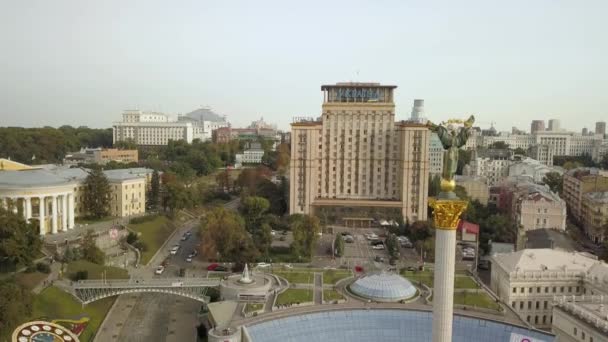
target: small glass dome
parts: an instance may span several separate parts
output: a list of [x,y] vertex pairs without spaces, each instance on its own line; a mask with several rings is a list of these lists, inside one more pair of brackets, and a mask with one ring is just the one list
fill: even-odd
[[416,295],[416,288],[406,279],[396,274],[381,273],[366,276],[359,279],[350,286],[350,290],[355,294],[362,297],[377,301],[388,302],[394,302],[411,298]]

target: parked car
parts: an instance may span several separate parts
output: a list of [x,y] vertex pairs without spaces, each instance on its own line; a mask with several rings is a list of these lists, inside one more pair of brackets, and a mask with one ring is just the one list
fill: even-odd
[[375,259],[376,262],[384,262],[384,258],[380,256],[376,256]]
[[187,256],[185,260],[186,262],[191,263],[193,259],[193,257],[189,255],[190,256]]
[[228,269],[226,267],[219,265],[214,269],[214,271],[219,272],[226,272]]
[[374,245],[373,244],[372,249],[377,250],[384,250],[385,248],[386,247],[382,244],[376,244],[378,245]]
[[178,251],[180,248],[180,246],[178,245],[176,245],[171,248],[170,253],[172,255],[176,255]]
[[370,244],[370,245],[374,246],[378,245],[382,245],[383,243],[382,241],[378,240],[373,240],[375,241],[371,241]]
[[398,258],[392,257],[389,259],[389,263],[391,266],[395,266],[397,264]]
[[344,241],[347,243],[354,243],[354,237],[353,237],[349,235],[348,235],[344,237]]
[[257,264],[256,267],[264,268],[269,267],[272,265],[270,264],[265,262],[261,262]]
[[216,263],[211,263],[213,264],[208,265],[207,270],[210,271],[214,271],[219,265],[220,267],[220,265]]
[[340,235],[345,236],[343,237],[348,236],[351,234],[348,232],[340,232]]
[[490,264],[488,260],[480,260],[478,266],[479,269],[484,270],[489,270],[490,268]]
[[364,272],[364,268],[361,266],[355,266],[355,272],[360,273]]
[[374,233],[370,233],[365,235],[368,240],[377,240],[378,238],[378,236]]
[[416,268],[413,266],[409,266],[405,269],[408,271],[412,272],[416,271]]
[[155,273],[156,275],[160,275],[164,272],[165,268],[165,267],[161,265],[159,266],[155,269]]
[[412,243],[409,241],[405,241],[407,242],[401,242],[401,246],[404,248],[412,248],[414,247]]

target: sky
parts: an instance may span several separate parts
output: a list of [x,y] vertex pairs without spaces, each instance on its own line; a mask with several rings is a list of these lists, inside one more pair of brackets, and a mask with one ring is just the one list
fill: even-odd
[[513,125],[529,131],[531,119],[560,119],[562,127],[577,131],[584,127],[592,128],[597,120],[608,121],[608,0],[564,1],[558,0],[468,1],[394,1],[386,0],[364,1],[250,1],[164,1],[0,0],[0,126],[75,126],[106,127],[119,120],[123,109],[155,110],[174,115],[208,105],[239,128],[261,117],[286,129],[294,116],[320,116],[322,100],[321,85],[347,81],[374,82],[397,85],[395,97],[397,119],[408,118],[415,98],[425,99],[427,118],[436,121],[475,114],[481,127],[494,123],[499,130],[510,130]]

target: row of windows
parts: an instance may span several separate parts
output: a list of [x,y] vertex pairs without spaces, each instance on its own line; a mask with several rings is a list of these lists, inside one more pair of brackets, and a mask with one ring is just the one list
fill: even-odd
[[[580,336],[583,342],[584,341],[586,340],[586,333],[583,331],[581,331],[581,335]],[[574,336],[578,337],[578,328],[574,326],[573,331]],[[589,336],[589,342],[594,342],[594,340],[592,336]]]
[[[559,293],[564,293],[566,289],[566,287],[562,286],[560,287],[559,288]],[[572,293],[573,287],[568,285],[567,289],[567,293]],[[557,293],[557,288],[558,287],[554,286],[551,289],[551,293]],[[550,287],[545,287],[544,289],[544,293],[549,293],[550,291]],[[521,286],[519,293],[525,293],[525,288]],[[534,288],[530,287],[528,291],[528,293],[534,293]],[[541,293],[541,287],[536,287],[536,293]],[[512,289],[512,293],[517,293],[517,287],[513,287]],[[577,294],[580,290],[580,287],[576,285],[575,290]]]
[[[543,300],[543,305],[542,309],[545,310],[549,309],[549,304],[547,300],[545,300],[544,302]],[[541,301],[535,301],[535,305],[534,305],[536,310],[541,310],[540,305]],[[519,304],[519,310],[524,310],[525,302],[526,301],[520,301]],[[528,301],[527,304],[527,308],[528,310],[532,310],[533,305],[533,301]],[[512,304],[512,308],[517,309],[516,306],[517,301],[513,301]]]

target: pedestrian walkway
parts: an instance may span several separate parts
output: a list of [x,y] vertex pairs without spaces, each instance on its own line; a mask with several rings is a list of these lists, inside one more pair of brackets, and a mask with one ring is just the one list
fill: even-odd
[[63,232],[59,232],[55,234],[48,234],[44,236],[44,242],[48,244],[56,244],[64,242],[67,240],[70,241],[75,240],[79,238],[85,234],[88,230],[92,230],[96,233],[99,233],[107,231],[114,226],[118,224],[125,224],[128,222],[128,218],[114,218],[109,220],[86,224],[76,224],[74,229]]
[[323,274],[321,273],[314,273],[314,291],[313,295],[314,299],[314,303],[317,305],[321,305],[323,300]]
[[55,281],[59,280],[59,276],[61,269],[61,264],[57,262],[53,262],[50,266],[51,271],[43,281],[42,281],[33,288],[32,291],[35,294],[39,294],[47,287],[52,286]]

